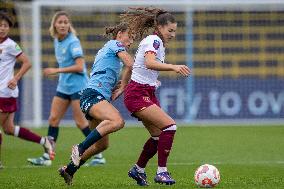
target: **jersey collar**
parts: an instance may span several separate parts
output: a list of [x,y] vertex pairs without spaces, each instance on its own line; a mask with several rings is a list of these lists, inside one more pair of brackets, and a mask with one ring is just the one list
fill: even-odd
[[0,41],[0,44],[7,40],[8,39],[7,35],[4,39],[3,37],[3,40]]

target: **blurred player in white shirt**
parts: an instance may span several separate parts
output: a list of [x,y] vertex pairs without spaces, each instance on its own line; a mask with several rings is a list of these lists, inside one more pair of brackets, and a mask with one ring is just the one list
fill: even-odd
[[[14,25],[11,19],[5,12],[0,12],[0,124],[3,129],[5,134],[14,136],[22,139],[41,144],[52,160],[54,156],[54,151],[52,141],[47,137],[43,137],[38,135],[34,133],[28,129],[18,126],[14,125],[14,117],[17,110],[17,99],[19,92],[17,83],[30,68],[31,64],[27,56],[23,52],[17,43],[8,37],[9,29]],[[14,66],[16,62],[21,63],[21,67],[18,72],[14,75]],[[2,142],[2,137],[0,132],[0,145]]]

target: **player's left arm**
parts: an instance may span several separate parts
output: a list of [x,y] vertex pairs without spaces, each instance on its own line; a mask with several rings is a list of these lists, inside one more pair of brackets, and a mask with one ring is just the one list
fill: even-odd
[[11,89],[15,89],[19,80],[20,80],[27,71],[31,68],[31,64],[28,57],[22,52],[16,59],[17,61],[18,62],[22,64],[20,69],[17,73],[8,83],[8,87]]
[[121,59],[124,64],[124,70],[122,75],[121,84],[124,88],[125,87],[130,79],[132,71],[132,68],[134,61],[130,54],[125,51],[122,51],[117,54],[120,59]]
[[134,61],[130,54],[125,51],[122,51],[117,53],[118,57],[121,59],[124,64],[124,67],[121,78],[121,82],[118,88],[114,90],[112,96],[112,100],[114,100],[118,98],[123,92],[131,77],[132,69],[132,68]]

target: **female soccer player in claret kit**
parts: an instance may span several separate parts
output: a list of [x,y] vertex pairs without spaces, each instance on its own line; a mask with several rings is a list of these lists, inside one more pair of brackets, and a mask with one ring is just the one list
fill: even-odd
[[[124,89],[130,78],[133,62],[132,58],[126,51],[133,42],[132,38],[129,34],[128,26],[124,23],[121,23],[113,27],[106,27],[106,34],[111,35],[112,39],[107,42],[97,53],[90,75],[90,79],[86,88],[82,91],[82,95],[80,99],[80,105],[82,110],[85,114],[87,119],[90,121],[94,128],[84,141],[77,145],[74,145],[72,149],[71,161],[67,166],[61,167],[58,171],[68,185],[72,184],[73,175],[85,162],[93,153],[97,153],[103,150],[105,150],[108,145],[108,134],[115,132],[124,127],[124,121],[119,112],[109,101],[114,100],[123,93]],[[121,62],[124,64],[125,68],[122,76],[121,83],[119,83],[119,76],[121,69]]]
[[[18,82],[23,76],[30,68],[31,64],[28,58],[17,43],[8,36],[10,29],[13,25],[12,19],[5,12],[0,12],[0,125],[3,129],[5,134],[14,136],[22,139],[40,144],[44,147],[45,152],[50,159],[54,159],[54,153],[53,142],[47,137],[43,137],[38,135],[34,133],[28,129],[14,124],[14,117],[17,110],[17,98],[19,94]],[[21,67],[18,72],[14,76],[14,67],[16,62],[21,62]],[[0,146],[2,142],[2,135],[0,131]],[[2,167],[1,162],[0,163],[0,167]]]
[[157,183],[171,185],[175,183],[175,181],[168,172],[167,165],[167,160],[171,150],[174,137],[177,127],[175,121],[166,113],[160,108],[159,102],[155,95],[156,88],[159,84],[158,78],[159,72],[157,71],[173,71],[184,76],[189,76],[191,70],[185,65],[180,65],[168,64],[164,62],[165,58],[165,48],[170,40],[172,40],[175,36],[177,27],[177,23],[173,15],[166,11],[159,9],[149,7],[151,8],[130,8],[130,10],[122,15],[122,21],[128,23],[131,32],[135,33],[139,39],[150,29],[153,29],[154,33],[144,38],[140,43],[136,53],[130,82],[125,89],[124,98],[124,102],[127,108],[132,115],[142,121],[143,124],[150,134],[150,138],[146,142],[138,160],[134,166],[129,170],[128,175],[136,181],[138,185],[144,186],[148,185],[145,169],[148,161],[158,152],[158,167],[154,181]]
[[[80,108],[80,104],[79,100],[80,96],[80,92],[87,84],[88,80],[87,71],[83,55],[83,51],[79,40],[76,35],[76,30],[73,28],[70,16],[66,11],[58,11],[53,16],[49,30],[51,35],[54,39],[55,56],[59,67],[57,68],[44,68],[44,76],[59,74],[59,79],[56,91],[56,95],[53,97],[49,119],[48,136],[52,137],[55,143],[57,141],[59,130],[59,124],[70,105],[72,107],[73,115],[76,125],[86,137],[91,131],[87,121]],[[48,166],[52,164],[52,162],[45,152],[40,158],[29,158],[27,161],[34,165],[44,166]],[[98,158],[94,157],[94,162],[98,162],[98,160],[103,160],[99,163],[105,163],[103,157]]]

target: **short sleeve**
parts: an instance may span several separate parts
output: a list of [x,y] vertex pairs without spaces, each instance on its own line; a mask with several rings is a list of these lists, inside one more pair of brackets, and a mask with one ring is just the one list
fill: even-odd
[[8,53],[13,56],[18,57],[21,53],[22,55],[22,50],[18,44],[17,43],[13,43],[9,48]]
[[114,42],[110,45],[110,49],[116,54],[119,52],[124,51],[126,50],[124,45],[119,41],[115,41],[117,40],[113,41]]
[[83,57],[83,51],[81,46],[80,41],[75,41],[70,44],[70,49],[71,55],[73,59],[80,57]]
[[148,38],[145,42],[145,46],[144,47],[145,53],[149,52],[153,52],[156,56],[158,53],[159,49],[161,45],[161,42],[156,38],[150,37],[152,38]]

